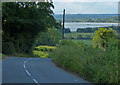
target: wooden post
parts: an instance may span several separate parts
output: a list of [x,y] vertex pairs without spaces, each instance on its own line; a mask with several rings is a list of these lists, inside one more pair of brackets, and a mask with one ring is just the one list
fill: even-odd
[[63,24],[62,35],[62,39],[64,39],[64,29],[65,17],[65,10],[64,8],[63,15]]

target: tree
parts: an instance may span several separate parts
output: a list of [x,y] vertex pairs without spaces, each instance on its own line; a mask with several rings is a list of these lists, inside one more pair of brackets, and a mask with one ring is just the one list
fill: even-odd
[[71,33],[71,32],[70,28],[65,28],[64,31],[66,33]]
[[53,16],[52,17],[53,11],[52,12],[51,8],[55,8],[54,7],[52,2],[41,2],[37,3],[33,2],[3,2],[2,12],[3,14],[2,18],[3,34],[2,32],[3,38],[2,45],[4,55],[5,54],[13,54],[18,53],[16,54],[23,53],[32,53],[32,49],[34,45],[32,44],[34,44],[39,33],[43,31],[47,31],[48,26],[49,27],[54,27],[52,26],[59,28],[58,23],[56,23],[56,21]]
[[115,29],[114,31],[111,27],[110,29],[104,28],[98,28],[100,29],[95,31],[95,35],[93,39],[94,43],[94,45],[100,48],[104,48],[108,47],[108,43],[114,39],[115,33]]
[[43,45],[54,46],[58,45],[62,37],[61,38],[61,34],[56,28],[52,27],[54,28],[48,28],[48,31],[47,32],[43,32],[39,34],[41,35],[37,38],[35,46]]

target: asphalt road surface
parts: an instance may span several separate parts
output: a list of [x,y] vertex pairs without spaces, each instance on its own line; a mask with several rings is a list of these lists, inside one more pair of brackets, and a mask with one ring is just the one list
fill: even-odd
[[13,57],[6,59],[2,61],[2,82],[5,83],[35,83],[36,85],[40,85],[40,83],[88,83],[88,82],[74,75],[63,70],[59,68],[54,65],[51,58],[26,58],[16,57]]

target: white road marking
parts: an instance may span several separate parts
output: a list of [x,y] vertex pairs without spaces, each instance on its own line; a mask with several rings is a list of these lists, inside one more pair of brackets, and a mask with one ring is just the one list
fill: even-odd
[[33,80],[35,83],[39,83],[34,79]]
[[24,62],[24,63],[25,64],[27,61]]
[[25,63],[24,65],[25,70],[26,68]]
[[29,72],[26,67],[26,63],[31,59],[33,58],[29,58],[28,60],[24,61],[24,62],[23,66],[26,72],[32,79],[37,85],[41,85],[37,82],[38,81],[34,79]]
[[26,70],[25,70],[30,77],[32,75]]

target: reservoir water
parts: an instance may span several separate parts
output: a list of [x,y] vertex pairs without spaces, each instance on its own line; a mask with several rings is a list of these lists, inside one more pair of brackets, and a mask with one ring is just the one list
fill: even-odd
[[70,28],[71,31],[75,31],[79,28],[84,28],[91,27],[89,28],[101,27],[114,26],[118,26],[118,23],[88,23],[74,22],[65,22],[65,28]]

